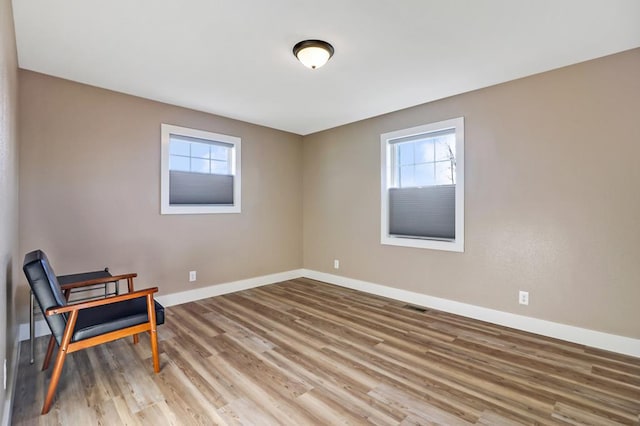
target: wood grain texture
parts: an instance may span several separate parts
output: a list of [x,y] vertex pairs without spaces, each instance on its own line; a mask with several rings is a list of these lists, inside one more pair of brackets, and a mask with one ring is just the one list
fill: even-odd
[[[157,376],[149,370],[150,344],[148,334],[141,335],[140,344],[133,346],[127,338],[68,355],[51,412],[44,416],[38,415],[49,374],[29,364],[28,351],[22,351],[13,422],[17,425],[123,424],[228,425],[277,425],[374,424],[378,425],[471,424],[493,425],[544,424],[640,425],[640,359],[624,356],[429,309],[422,313],[408,308],[403,303],[307,279],[300,279],[166,308],[166,324],[158,328],[161,371]],[[45,354],[48,338],[37,339],[38,355]]]

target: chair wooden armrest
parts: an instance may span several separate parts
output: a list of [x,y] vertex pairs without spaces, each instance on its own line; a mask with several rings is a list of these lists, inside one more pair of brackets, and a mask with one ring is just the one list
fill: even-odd
[[137,277],[137,273],[132,273],[126,274],[105,277],[82,281],[74,282],[60,285],[61,290],[65,290],[92,285],[101,284],[115,282],[125,279],[133,281],[133,278]]
[[158,287],[154,287],[116,296],[81,302],[58,307],[53,307],[46,310],[45,313],[47,316],[85,309],[120,302],[127,300],[148,296],[158,291]]

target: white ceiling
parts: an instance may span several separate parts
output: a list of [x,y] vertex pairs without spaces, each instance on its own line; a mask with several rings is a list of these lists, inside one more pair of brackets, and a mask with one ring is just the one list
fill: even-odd
[[[464,92],[640,46],[640,0],[248,0],[13,0],[19,63],[22,68],[138,96],[255,123],[303,135]],[[316,37],[334,44],[335,56],[321,69],[311,70],[298,63],[290,51],[297,41]]]

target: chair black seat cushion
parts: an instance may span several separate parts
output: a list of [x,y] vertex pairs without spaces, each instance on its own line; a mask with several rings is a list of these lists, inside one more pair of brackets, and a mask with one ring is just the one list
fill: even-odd
[[[146,297],[141,297],[120,302],[81,310],[79,311],[72,342],[75,342],[132,326],[149,322],[147,310]],[[155,301],[156,321],[157,325],[164,324],[164,307]]]

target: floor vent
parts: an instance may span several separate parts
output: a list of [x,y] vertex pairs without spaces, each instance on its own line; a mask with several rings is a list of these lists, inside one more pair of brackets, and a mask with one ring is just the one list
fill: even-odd
[[419,312],[423,313],[427,311],[427,309],[419,306],[411,305],[405,305],[405,308],[408,309],[418,312]]

